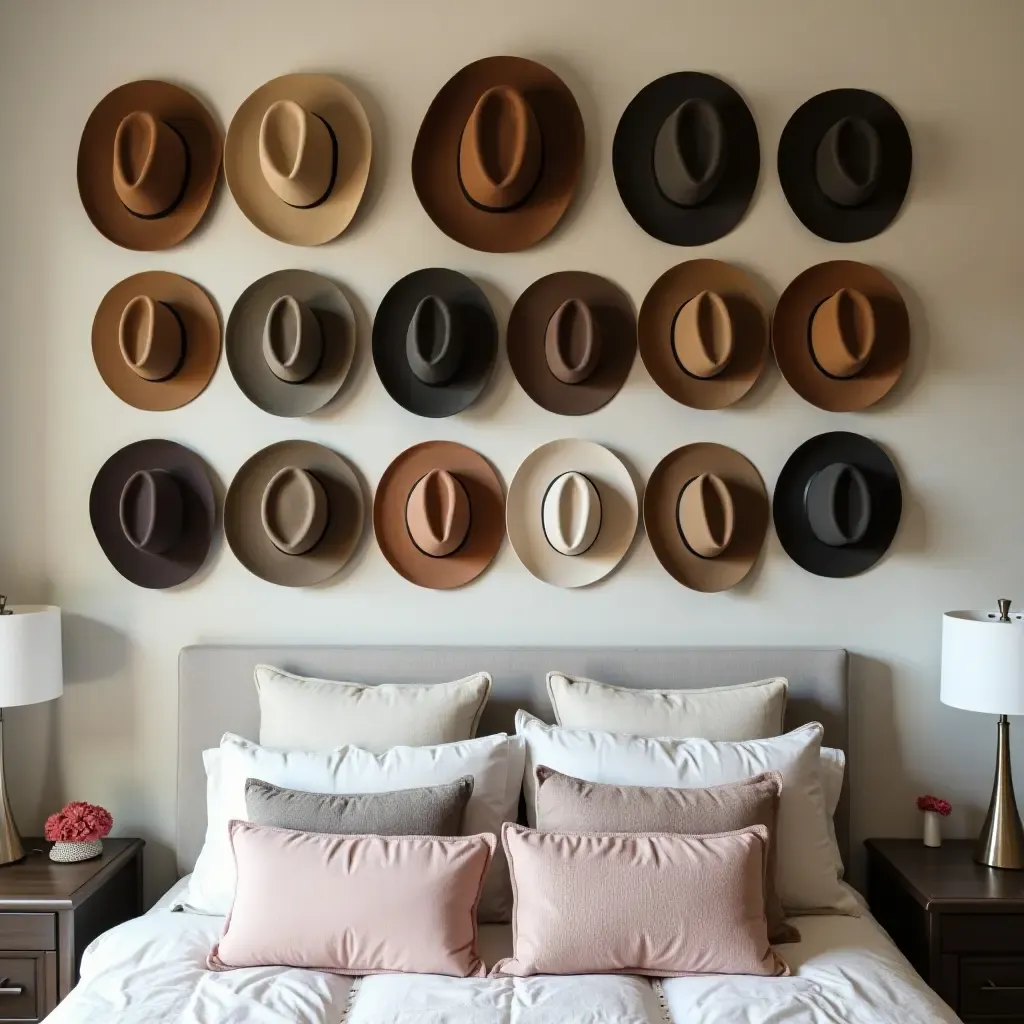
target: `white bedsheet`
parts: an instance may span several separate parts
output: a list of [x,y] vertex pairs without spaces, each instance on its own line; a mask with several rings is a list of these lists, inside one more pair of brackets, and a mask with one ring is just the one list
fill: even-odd
[[[791,979],[720,977],[670,979],[659,985],[640,978],[600,976],[486,980],[390,975],[355,980],[315,972],[275,968],[216,973],[205,971],[205,957],[222,928],[223,919],[168,911],[174,889],[146,915],[118,927],[97,939],[84,954],[81,983],[47,1020],[50,1024],[354,1024],[746,1024],[952,1024],[958,1019],[923,983],[873,919],[829,916],[799,918],[803,942],[779,948],[794,970]],[[487,964],[508,953],[510,944],[509,926],[483,926],[480,950]]]

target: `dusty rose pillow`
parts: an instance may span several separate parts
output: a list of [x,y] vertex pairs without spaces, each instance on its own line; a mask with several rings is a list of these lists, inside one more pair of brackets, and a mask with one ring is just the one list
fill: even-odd
[[468,977],[485,977],[485,969],[478,955],[476,914],[483,878],[496,844],[491,834],[452,838],[427,837],[337,836],[268,827],[235,820],[228,825],[237,871],[235,898],[222,935],[208,957],[208,968],[218,970],[258,966],[287,966],[350,975],[402,972]]
[[496,964],[490,974],[515,976],[613,973],[671,977],[699,974],[789,975],[789,968],[769,945],[762,888],[769,840],[763,825],[717,835],[691,836],[663,833],[621,834],[541,832],[506,822],[501,835],[510,865],[515,899],[513,918],[513,956]]

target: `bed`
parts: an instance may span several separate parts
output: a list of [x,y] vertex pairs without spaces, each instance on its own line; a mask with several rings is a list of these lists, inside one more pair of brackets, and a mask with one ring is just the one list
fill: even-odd
[[[618,976],[455,979],[421,975],[382,975],[357,979],[283,968],[254,968],[215,974],[205,970],[206,956],[224,924],[220,918],[170,911],[184,878],[149,913],[100,937],[84,955],[80,984],[49,1019],[57,1024],[117,1021],[126,1024],[214,1024],[245,1021],[260,1024],[403,1024],[414,1021],[441,1024],[725,1024],[924,1024],[958,1019],[925,985],[870,915],[800,917],[802,942],[779,947],[792,969],[792,977],[779,979],[729,976],[652,980]],[[251,647],[201,646],[182,650],[179,667],[179,749],[176,852],[182,876],[191,871],[204,837],[205,783],[201,754],[228,730],[256,738],[259,712],[251,672],[262,661],[304,674],[369,682],[445,681],[485,668],[494,678],[492,696],[481,724],[480,733],[510,730],[516,707],[551,721],[544,683],[545,671],[557,669],[627,686],[718,686],[774,675],[786,675],[792,684],[786,726],[822,721],[827,745],[847,748],[847,656],[843,650],[795,648],[560,649],[357,647]],[[510,953],[511,929],[507,924],[481,927],[481,953],[488,964]],[[849,804],[845,792],[836,814],[836,831],[843,857],[847,859]]]

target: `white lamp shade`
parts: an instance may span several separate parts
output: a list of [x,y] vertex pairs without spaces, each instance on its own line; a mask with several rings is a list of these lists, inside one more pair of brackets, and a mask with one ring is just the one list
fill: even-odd
[[1024,622],[1018,613],[1012,614],[1009,622],[1000,622],[998,613],[983,611],[951,611],[943,615],[941,682],[940,700],[945,704],[966,710],[1001,715],[1024,715]]
[[9,606],[9,614],[0,615],[0,708],[26,705],[51,700],[61,696],[63,689],[63,682],[60,608],[50,606],[26,606]]

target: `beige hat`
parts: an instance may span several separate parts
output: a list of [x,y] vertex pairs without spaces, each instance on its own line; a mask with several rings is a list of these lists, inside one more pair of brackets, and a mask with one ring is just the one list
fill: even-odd
[[638,495],[628,469],[614,453],[597,443],[574,439],[550,441],[533,451],[518,468],[510,484],[506,510],[506,525],[510,543],[523,564],[534,576],[553,585],[568,588],[586,586],[608,575],[624,557],[635,535],[638,519]]
[[232,195],[245,216],[263,232],[278,240],[293,245],[319,245],[341,234],[352,220],[367,184],[371,157],[371,128],[361,103],[348,88],[332,76],[313,74],[291,74],[267,82],[250,95],[237,110],[228,129],[224,153],[225,176]]

